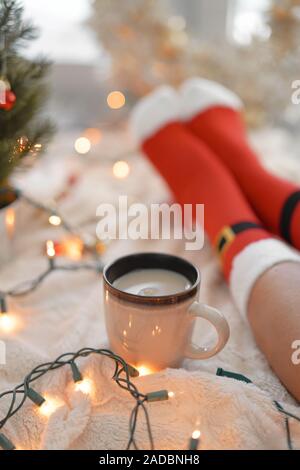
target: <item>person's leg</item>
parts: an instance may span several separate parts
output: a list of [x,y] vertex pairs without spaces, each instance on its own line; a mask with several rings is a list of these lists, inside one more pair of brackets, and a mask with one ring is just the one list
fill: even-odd
[[233,260],[246,246],[258,240],[273,239],[272,235],[262,226],[230,173],[218,160],[210,149],[191,134],[179,120],[176,114],[177,93],[168,87],[162,87],[140,101],[131,116],[131,128],[138,141],[143,152],[165,180],[173,194],[176,201],[182,205],[187,204],[205,204],[205,230],[218,253],[222,264],[223,273],[228,281],[230,274]]
[[181,118],[189,130],[203,142],[207,144],[232,173],[260,219],[270,231],[279,236],[300,250],[300,186],[283,179],[268,171],[262,166],[257,156],[249,143],[240,111],[243,105],[237,96],[217,83],[202,79],[190,79],[185,82],[181,89],[181,104],[180,108]]
[[258,345],[264,353],[275,372],[288,389],[297,399],[300,403],[300,364],[292,360],[294,354],[297,342],[299,350],[300,338],[300,264],[296,263],[282,263],[266,271],[257,281],[254,286],[249,299],[248,314],[248,318]]
[[240,313],[249,322],[259,347],[266,356],[270,365],[286,388],[300,401],[300,364],[292,360],[295,352],[294,348],[300,339],[300,254],[279,240],[269,239],[249,245],[235,258],[230,278],[230,286],[231,292]]
[[[296,387],[293,372],[287,373],[285,367],[288,361],[286,347],[293,330],[297,336],[300,327],[295,314],[295,308],[290,307],[293,298],[300,308],[299,289],[295,281],[293,289],[289,291],[289,297],[284,289],[282,293],[277,284],[271,282],[265,293],[263,281],[266,276],[269,281],[270,273],[280,272],[276,281],[292,286],[289,278],[293,276],[293,271],[289,269],[284,273],[281,266],[293,266],[300,273],[300,255],[283,242],[276,239],[262,227],[235,181],[213,152],[203,143],[198,141],[178,120],[176,93],[168,88],[158,91],[143,100],[133,112],[131,123],[132,129],[143,151],[168,184],[179,203],[205,203],[205,229],[221,260],[224,275],[229,283],[234,300],[241,314],[246,318],[249,312],[251,326],[257,339],[258,344],[267,355],[271,365],[289,390],[298,397],[299,391]],[[282,305],[282,322],[278,314],[278,322],[274,329],[272,319],[272,309]],[[281,351],[285,351],[285,363],[282,358],[274,353],[277,343]],[[280,328],[288,333],[284,341],[285,334],[280,339]],[[280,278],[285,275],[285,280]]]

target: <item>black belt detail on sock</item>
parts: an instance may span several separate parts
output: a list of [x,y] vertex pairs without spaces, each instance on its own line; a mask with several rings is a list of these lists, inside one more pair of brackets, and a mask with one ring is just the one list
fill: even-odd
[[289,196],[284,205],[281,212],[280,223],[280,233],[282,237],[288,242],[292,244],[291,235],[291,223],[293,214],[296,207],[299,202],[300,204],[300,191],[296,191]]
[[[243,221],[245,222],[241,222],[231,225],[233,226],[229,226],[229,229],[236,235],[249,229],[251,229],[264,228],[260,224],[253,222],[247,221]],[[217,250],[220,254],[222,251],[228,240],[227,240],[226,236],[222,236],[219,241],[217,246]]]

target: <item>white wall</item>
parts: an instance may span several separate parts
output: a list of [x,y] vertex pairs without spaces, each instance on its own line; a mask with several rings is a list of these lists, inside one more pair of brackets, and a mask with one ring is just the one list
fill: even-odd
[[26,17],[31,18],[40,29],[40,38],[31,45],[28,51],[29,56],[38,53],[44,53],[56,62],[92,63],[100,58],[99,46],[92,33],[84,23],[89,16],[90,8],[90,4],[89,0],[23,0]]
[[171,0],[174,9],[186,18],[188,28],[196,35],[207,40],[222,41],[226,35],[228,7],[233,0],[190,0],[186,1],[178,0]]

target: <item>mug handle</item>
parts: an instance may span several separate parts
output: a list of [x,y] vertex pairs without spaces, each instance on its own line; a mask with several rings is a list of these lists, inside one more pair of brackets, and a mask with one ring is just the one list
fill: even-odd
[[190,316],[191,320],[197,318],[202,318],[206,320],[212,324],[216,330],[218,334],[218,339],[217,344],[210,348],[206,348],[194,345],[195,344],[191,343],[187,346],[185,353],[185,357],[192,359],[205,359],[209,358],[213,356],[222,350],[226,344],[228,340],[230,335],[230,331],[229,326],[227,321],[220,311],[208,305],[199,303],[200,302],[194,302],[189,308],[188,313]]

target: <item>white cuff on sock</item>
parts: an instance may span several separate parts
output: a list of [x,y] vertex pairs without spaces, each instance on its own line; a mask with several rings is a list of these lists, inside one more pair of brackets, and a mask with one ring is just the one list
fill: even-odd
[[166,124],[179,120],[179,109],[180,101],[178,93],[171,87],[167,86],[163,86],[158,88],[152,93],[142,98],[134,108],[131,114],[130,121],[130,127],[133,134],[138,143],[140,143],[147,138],[151,136]]
[[237,307],[244,318],[247,318],[247,308],[250,295],[256,281],[262,274],[272,267],[283,262],[300,262],[300,255],[298,252],[279,240],[271,238],[255,242],[249,245],[237,255],[233,261],[233,265],[230,277],[230,289]]
[[181,118],[184,120],[189,120],[199,113],[204,111],[209,108],[216,106],[224,106],[239,110],[242,109],[243,105],[239,97],[219,83],[199,78],[192,78],[184,82],[180,89],[180,106]]

